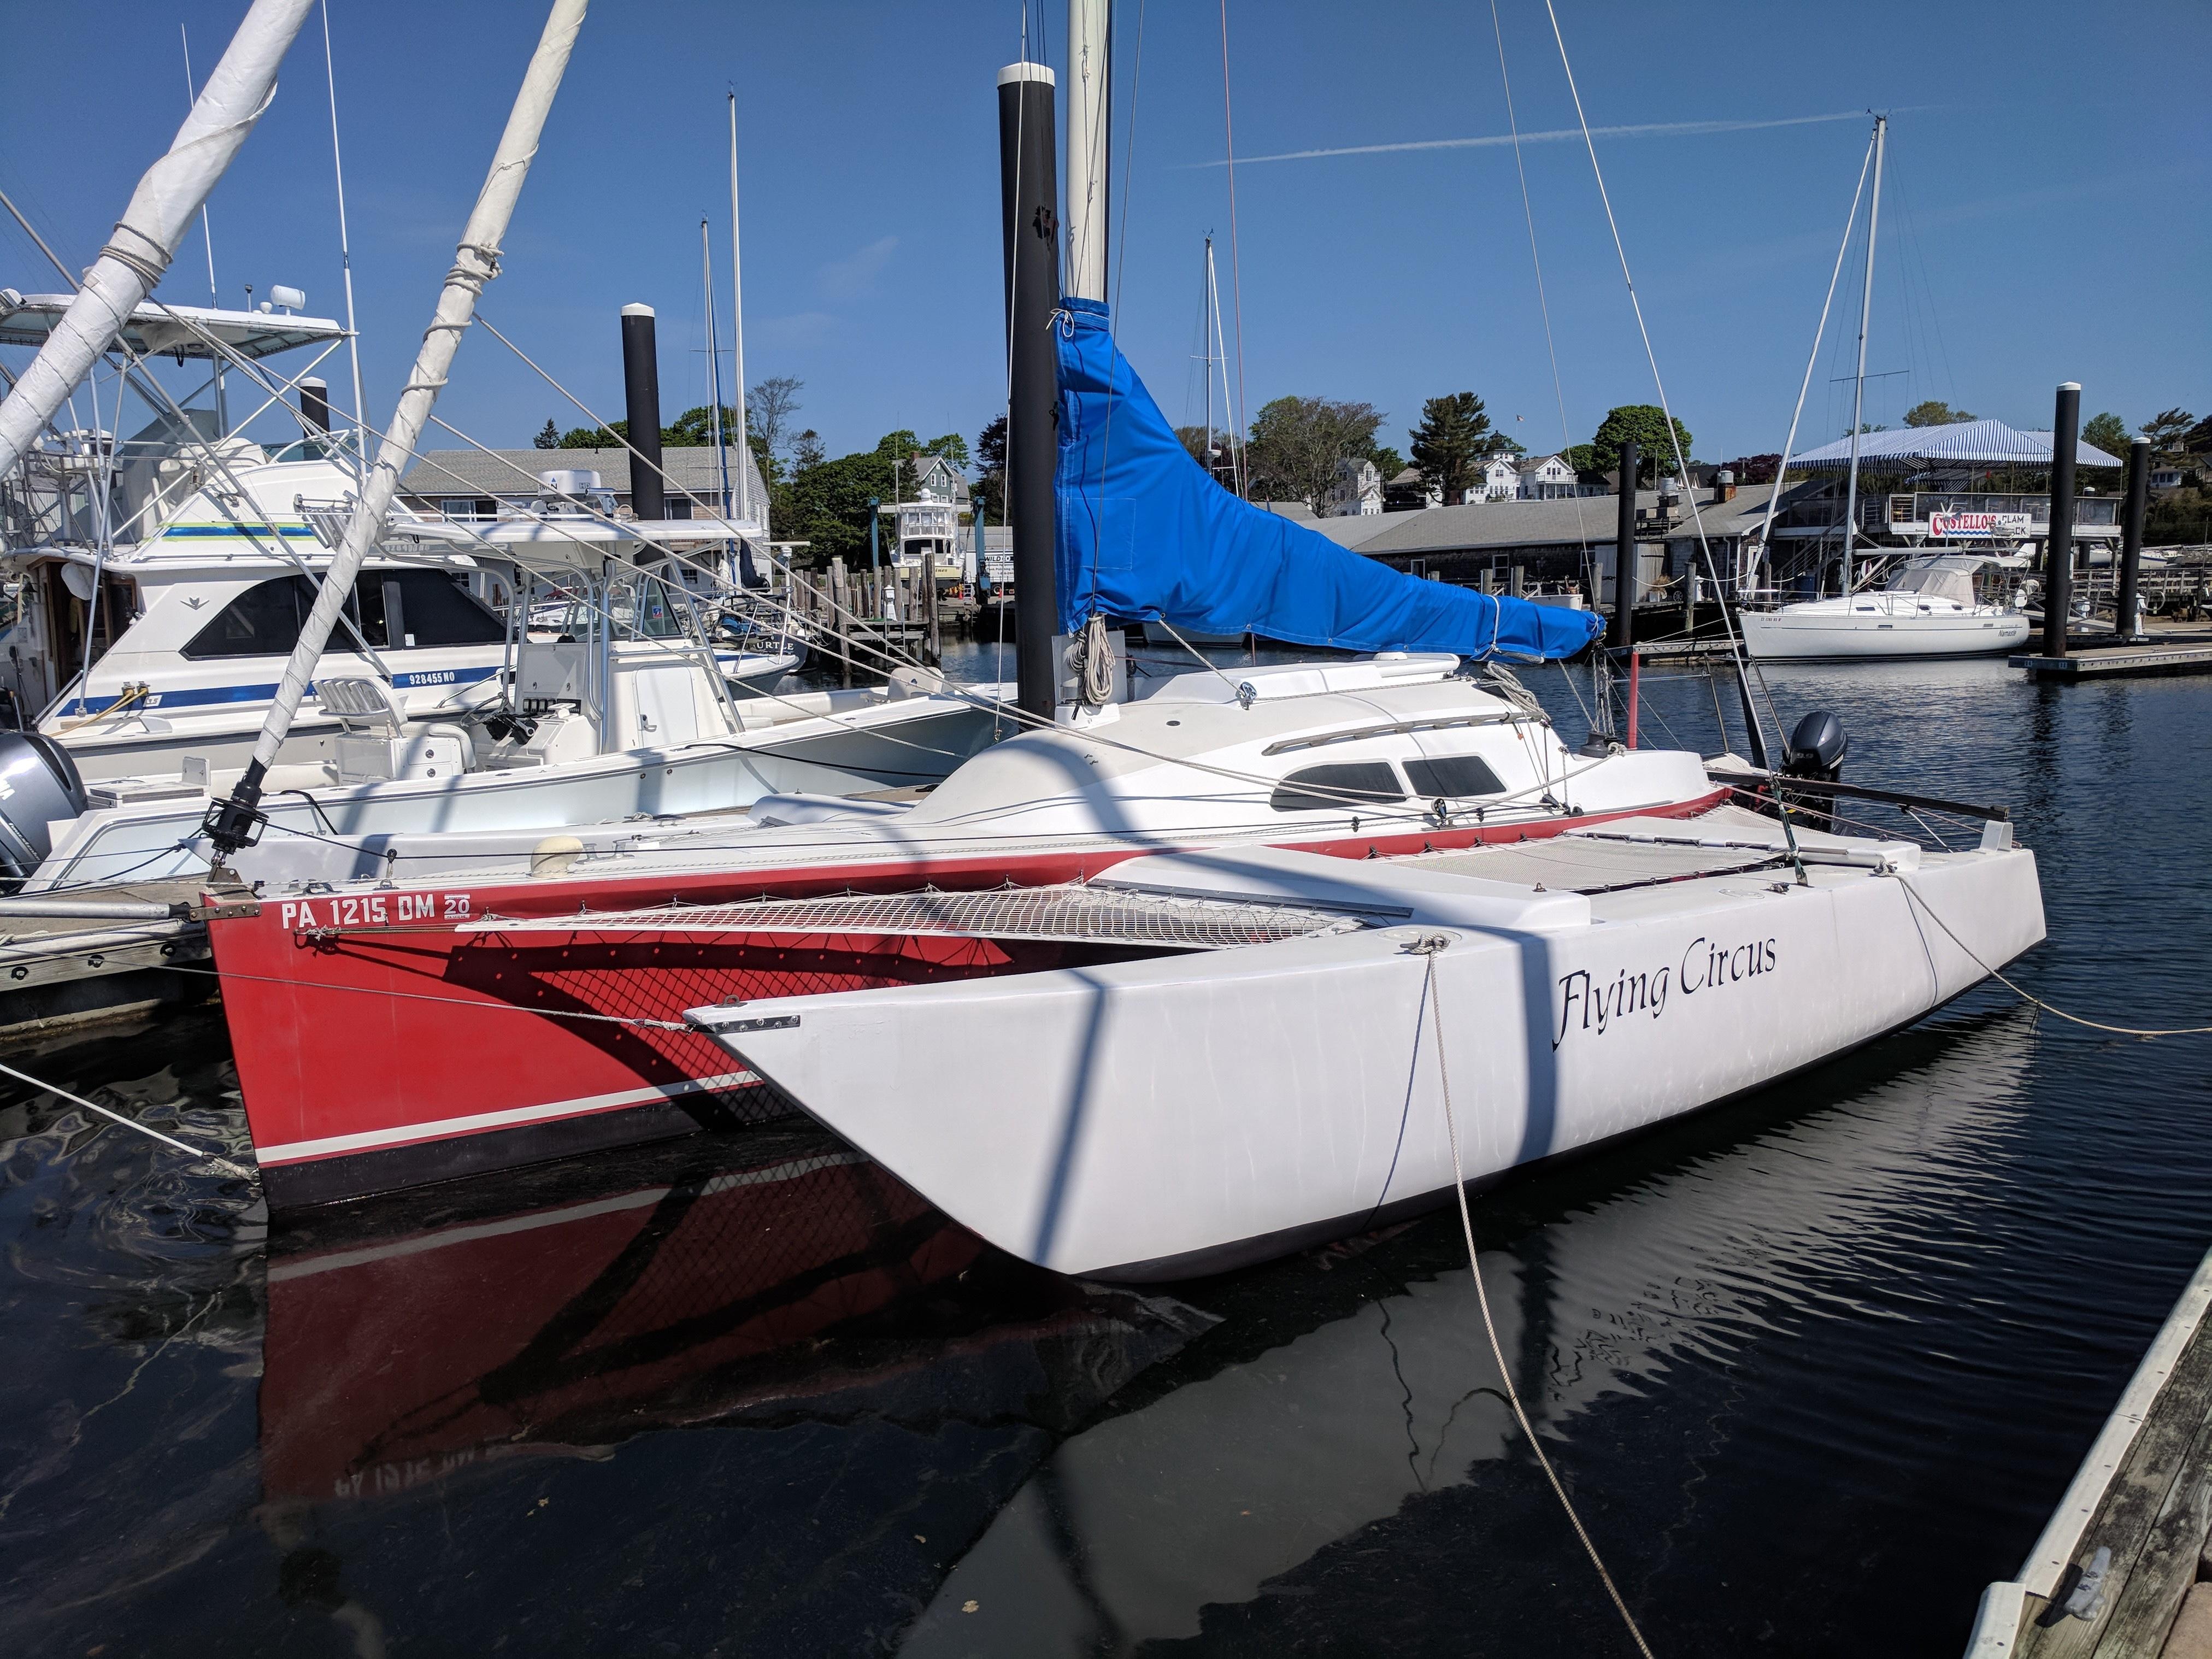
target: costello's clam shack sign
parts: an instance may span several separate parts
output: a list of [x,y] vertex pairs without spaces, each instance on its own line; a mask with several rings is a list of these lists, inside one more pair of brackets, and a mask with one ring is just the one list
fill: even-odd
[[1953,539],[2024,539],[2031,534],[2031,520],[2027,513],[1965,512],[1938,512],[1929,514],[1929,534],[1931,538]]

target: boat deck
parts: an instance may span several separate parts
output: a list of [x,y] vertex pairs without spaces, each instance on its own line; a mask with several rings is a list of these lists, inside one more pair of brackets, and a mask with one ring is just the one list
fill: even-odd
[[1984,1593],[1968,1659],[2197,1659],[2212,1653],[2212,1565],[2204,1559],[2212,1540],[2212,1254],[2207,1255],[2151,1347],[2015,1581],[1991,1584]]
[[2212,673],[2212,640],[2201,636],[2187,641],[2164,641],[2143,645],[2114,646],[2100,642],[2075,653],[2069,640],[2069,654],[2061,657],[2023,653],[2008,658],[2008,665],[2024,670],[2032,679],[2066,682],[2109,678]]

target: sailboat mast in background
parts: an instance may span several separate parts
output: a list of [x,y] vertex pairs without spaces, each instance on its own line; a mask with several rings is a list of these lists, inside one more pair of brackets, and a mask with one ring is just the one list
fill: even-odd
[[1856,532],[1856,513],[1868,339],[1886,133],[1886,116],[1875,117],[1875,158],[1857,349],[1843,543],[1841,592],[1848,597],[1853,590],[1852,545]]

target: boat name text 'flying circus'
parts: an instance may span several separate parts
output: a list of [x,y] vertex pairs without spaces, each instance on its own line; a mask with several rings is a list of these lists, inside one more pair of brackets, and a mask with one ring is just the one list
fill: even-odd
[[1553,1045],[1556,1051],[1579,1018],[1579,1029],[1603,1034],[1613,1022],[1628,1014],[1648,1012],[1655,1020],[1663,1013],[1672,982],[1686,996],[1774,970],[1778,963],[1775,938],[1729,946],[1702,936],[1689,943],[1677,967],[1632,973],[1624,969],[1611,981],[1594,981],[1589,971],[1577,969],[1559,978],[1559,1016]]

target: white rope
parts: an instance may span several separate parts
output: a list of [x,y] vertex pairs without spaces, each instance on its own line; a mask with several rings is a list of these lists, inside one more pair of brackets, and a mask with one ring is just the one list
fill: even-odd
[[1424,990],[1431,1007],[1437,1063],[1454,1171],[1454,1190],[1485,1328],[1509,1403],[1521,1429],[1607,1593],[1644,1659],[1653,1659],[1652,1652],[1590,1538],[1534,1430],[1523,1407],[1502,1350],[1480,1266],[1467,1197],[1460,1146],[1449,1082],[1440,996],[1435,970],[1436,957],[1449,945],[1446,936],[1431,935],[1407,947],[1425,957]]
[[1910,899],[1984,973],[2034,1007],[2068,1022],[2094,1030],[2147,1039],[2191,1035],[2212,1035],[2212,1026],[2153,1029],[2134,1028],[2103,1023],[2070,1013],[2032,994],[1984,961],[1939,917],[1910,881],[1900,876],[1899,881]]
[[210,1149],[196,1146],[159,1132],[129,1117],[1,1062],[0,1072],[83,1108],[135,1132],[196,1158],[204,1159],[222,1172],[238,1178],[252,1180],[252,1173]]

